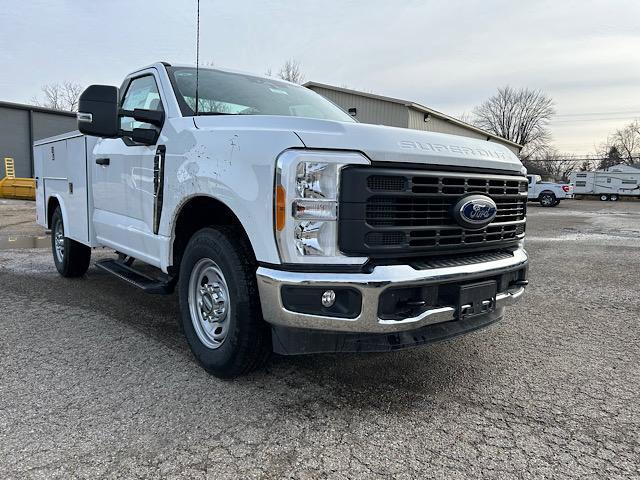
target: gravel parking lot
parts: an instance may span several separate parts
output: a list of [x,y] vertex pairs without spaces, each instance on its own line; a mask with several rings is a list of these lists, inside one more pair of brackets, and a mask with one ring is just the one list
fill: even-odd
[[531,256],[530,285],[525,301],[509,311],[504,321],[483,331],[428,347],[387,354],[274,357],[263,371],[231,382],[209,377],[195,362],[177,324],[177,298],[148,296],[91,267],[85,279],[73,281],[58,277],[48,248],[24,248],[48,242],[31,238],[45,235],[33,222],[35,206],[30,202],[0,201],[0,478],[134,478],[138,477],[263,478],[640,478],[640,202],[567,201],[552,210],[530,205],[527,246]]

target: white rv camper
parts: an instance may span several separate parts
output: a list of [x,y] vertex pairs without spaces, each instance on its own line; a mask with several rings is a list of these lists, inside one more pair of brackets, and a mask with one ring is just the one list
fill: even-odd
[[597,196],[603,201],[616,201],[621,197],[635,197],[640,198],[640,164],[632,165],[620,164],[607,169],[593,172],[573,172],[570,177],[570,181],[574,188],[574,195]]

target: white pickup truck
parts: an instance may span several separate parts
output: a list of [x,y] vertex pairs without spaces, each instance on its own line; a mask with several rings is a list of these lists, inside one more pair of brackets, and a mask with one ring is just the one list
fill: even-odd
[[525,232],[527,183],[521,163],[509,150],[498,144],[455,136],[361,124],[324,98],[303,87],[278,80],[227,71],[157,63],[131,73],[120,88],[96,85],[88,87],[79,99],[78,132],[37,142],[34,147],[37,182],[37,221],[52,231],[52,252],[57,270],[65,277],[84,276],[94,247],[107,247],[118,254],[95,265],[150,293],[167,294],[177,287],[183,331],[196,358],[208,372],[221,377],[234,377],[259,366],[271,351],[282,354],[393,350],[437,341],[481,328],[503,318],[505,307],[518,301],[525,289],[529,259],[522,245]]
[[540,175],[527,175],[528,185],[528,200],[539,202],[542,207],[554,207],[560,204],[560,200],[570,199],[574,198],[573,186],[566,184],[560,184],[549,182],[543,182]]

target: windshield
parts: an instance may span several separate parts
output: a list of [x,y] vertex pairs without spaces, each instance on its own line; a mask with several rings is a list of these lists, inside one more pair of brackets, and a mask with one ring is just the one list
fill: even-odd
[[[198,115],[272,115],[300,117],[350,122],[354,121],[350,116],[332,103],[321,96],[304,87],[273,79],[200,68],[198,84]],[[167,67],[172,84],[184,116],[193,116],[195,111],[196,69],[191,67]]]

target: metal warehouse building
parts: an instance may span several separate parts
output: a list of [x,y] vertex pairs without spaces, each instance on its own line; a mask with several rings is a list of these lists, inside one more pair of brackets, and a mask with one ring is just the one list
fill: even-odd
[[77,129],[76,114],[69,112],[65,112],[28,105],[5,102],[0,102],[0,179],[5,176],[3,158],[10,157],[15,159],[16,177],[33,177],[33,158],[32,145],[34,141],[72,131]]
[[522,146],[491,133],[485,131],[442,113],[413,102],[314,82],[307,82],[304,86],[323,96],[350,113],[354,118],[363,123],[383,125],[427,131],[457,135],[486,140],[504,145],[517,155],[521,152]]

